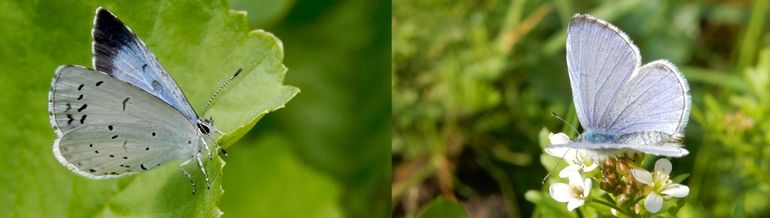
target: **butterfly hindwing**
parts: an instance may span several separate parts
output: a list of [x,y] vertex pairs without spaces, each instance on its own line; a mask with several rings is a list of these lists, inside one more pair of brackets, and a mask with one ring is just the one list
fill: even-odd
[[102,8],[98,8],[92,32],[93,38],[93,59],[94,69],[104,72],[116,78],[127,82],[143,90],[156,96],[180,111],[191,122],[197,121],[197,116],[184,95],[176,83],[141,40],[125,25],[115,15]]
[[184,157],[188,158],[196,152],[199,136],[197,130],[183,115],[160,99],[132,85],[103,73],[76,66],[64,66],[58,68],[52,83],[52,88],[49,94],[49,112],[51,123],[57,134],[53,149],[58,160],[77,173],[90,178],[108,178],[150,169],[161,164]]
[[575,143],[550,145],[545,149],[563,148],[582,149],[586,149],[586,151],[600,153],[605,152],[610,153],[614,153],[620,150],[625,149],[661,156],[676,157],[681,157],[687,155],[689,152],[680,145],[675,143],[649,144],[636,144],[614,143],[593,143],[577,142]]
[[689,87],[683,75],[671,64],[664,60],[658,60],[642,66],[631,80],[612,109],[606,121],[608,128],[623,134],[641,132],[658,131],[678,137],[682,134],[687,123],[691,106]]

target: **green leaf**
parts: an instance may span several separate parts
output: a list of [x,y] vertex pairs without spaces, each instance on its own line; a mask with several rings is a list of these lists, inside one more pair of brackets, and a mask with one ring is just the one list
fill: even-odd
[[673,182],[676,183],[680,183],[690,176],[690,174],[688,173],[684,173],[686,174],[682,174],[677,176],[672,179]]
[[90,31],[95,9],[99,6],[105,7],[125,22],[147,45],[173,77],[199,114],[220,83],[230,77],[240,67],[244,72],[222,92],[205,116],[214,118],[216,127],[226,133],[220,140],[225,146],[233,143],[250,129],[265,113],[281,108],[298,92],[297,88],[281,85],[286,69],[282,64],[283,47],[280,41],[272,35],[263,31],[250,31],[244,13],[230,11],[226,1],[203,0],[195,1],[167,0],[169,1],[67,2],[4,1],[0,6],[0,50],[0,66],[14,66],[0,68],[0,88],[4,92],[0,101],[0,121],[5,127],[0,133],[0,168],[6,169],[0,176],[0,217],[127,216],[213,217],[221,215],[217,205],[222,196],[222,169],[224,162],[218,157],[205,163],[213,187],[206,191],[203,176],[195,166],[187,167],[198,187],[196,196],[191,194],[191,184],[176,166],[182,161],[169,163],[147,173],[110,180],[91,180],[75,175],[55,160],[50,149],[55,136],[49,125],[46,102],[51,79],[57,66],[64,64],[91,66]]
[[224,170],[231,175],[238,175],[237,179],[226,179],[225,184],[229,190],[238,190],[238,192],[228,192],[221,205],[226,217],[341,217],[343,213],[337,202],[340,195],[339,185],[332,179],[305,165],[294,154],[291,150],[291,143],[281,135],[273,133],[262,134],[259,140],[252,142],[244,142],[243,146],[239,146],[232,149],[232,155],[228,159],[228,168]]
[[444,197],[438,197],[427,204],[417,216],[419,218],[467,218],[468,216],[466,213],[464,208],[459,204]]
[[230,0],[231,6],[232,8],[240,10],[247,11],[249,16],[248,17],[249,22],[252,26],[261,27],[268,25],[274,24],[288,14],[290,10],[295,4],[295,0],[267,1],[261,1],[257,2],[246,0]]

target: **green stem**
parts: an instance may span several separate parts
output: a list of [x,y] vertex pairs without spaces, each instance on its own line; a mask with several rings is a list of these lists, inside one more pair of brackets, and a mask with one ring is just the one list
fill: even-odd
[[611,208],[614,209],[619,212],[626,215],[630,215],[632,214],[628,211],[620,208],[616,205],[609,202],[596,199],[594,199],[590,202],[595,203],[597,203]]

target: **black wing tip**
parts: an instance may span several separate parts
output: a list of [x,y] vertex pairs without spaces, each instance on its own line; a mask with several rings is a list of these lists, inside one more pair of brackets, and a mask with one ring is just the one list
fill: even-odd
[[96,9],[96,17],[94,23],[94,28],[97,29],[114,28],[118,28],[125,29],[125,26],[121,20],[117,18],[114,14],[110,12],[107,9],[100,7]]
[[112,13],[103,7],[98,7],[96,10],[96,14],[94,20],[92,35],[94,41],[92,50],[94,57],[93,63],[95,69],[110,74],[112,73],[113,65],[112,61],[120,47],[130,44],[134,39],[136,37],[125,24]]

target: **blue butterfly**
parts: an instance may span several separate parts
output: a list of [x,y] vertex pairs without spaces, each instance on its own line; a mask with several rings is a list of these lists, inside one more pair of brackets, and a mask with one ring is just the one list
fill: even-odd
[[94,71],[81,66],[63,65],[56,70],[49,94],[49,117],[57,138],[52,146],[55,157],[71,171],[91,179],[107,179],[147,171],[166,163],[177,160],[186,160],[178,167],[193,184],[193,195],[195,192],[195,182],[183,167],[195,161],[205,177],[208,188],[211,184],[202,162],[202,150],[208,151],[208,157],[213,157],[208,147],[212,132],[217,132],[211,120],[199,118],[178,86],[145,45],[126,25],[107,10],[98,7],[94,21],[92,50]]
[[623,150],[629,150],[664,156],[679,157],[689,154],[680,142],[683,136],[691,108],[691,101],[687,81],[681,72],[672,64],[665,60],[657,60],[642,66],[639,50],[623,32],[608,22],[586,15],[577,15],[572,18],[568,28],[566,49],[568,68],[572,92],[577,114],[584,131],[575,142],[556,145],[549,145],[546,149],[563,148],[577,148],[602,153],[613,153]]

